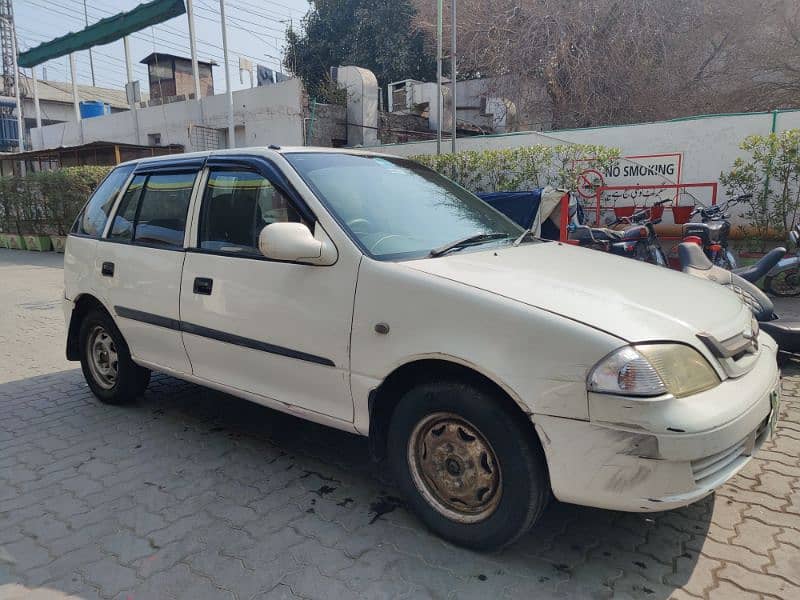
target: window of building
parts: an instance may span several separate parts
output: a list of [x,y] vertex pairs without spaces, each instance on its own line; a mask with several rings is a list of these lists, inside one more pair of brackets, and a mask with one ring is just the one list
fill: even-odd
[[277,222],[302,222],[300,215],[283,192],[272,185],[270,181],[255,172],[247,171],[220,171],[211,171],[203,200],[199,241],[200,247],[206,249],[256,255],[260,255],[258,248],[258,239],[262,229],[267,225]]
[[153,146],[160,146],[161,144],[161,134],[159,133],[152,133],[147,135],[148,139],[148,145]]

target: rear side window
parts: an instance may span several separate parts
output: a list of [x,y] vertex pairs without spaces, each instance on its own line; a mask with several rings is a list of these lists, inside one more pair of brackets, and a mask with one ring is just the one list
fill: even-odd
[[117,195],[135,166],[127,165],[113,170],[96,189],[84,209],[79,216],[73,228],[73,233],[95,237],[101,236]]
[[151,245],[178,248],[182,248],[189,202],[196,174],[192,173],[145,175],[136,176],[126,191],[113,223],[109,239]]

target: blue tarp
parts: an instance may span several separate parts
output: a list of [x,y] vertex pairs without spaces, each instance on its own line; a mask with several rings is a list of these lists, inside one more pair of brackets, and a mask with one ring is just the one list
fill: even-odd
[[538,211],[541,199],[541,188],[528,191],[477,193],[479,197],[491,206],[511,219],[524,228],[528,228],[532,225]]
[[[530,228],[539,210],[541,199],[542,189],[538,188],[530,191],[480,193],[476,194],[488,204],[524,228]],[[541,238],[555,240],[561,239],[559,229],[550,219],[545,219],[541,226]]]

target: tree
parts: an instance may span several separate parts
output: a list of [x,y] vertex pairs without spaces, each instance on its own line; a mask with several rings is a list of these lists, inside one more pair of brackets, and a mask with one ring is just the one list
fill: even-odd
[[[458,0],[459,71],[478,72],[493,79],[494,93],[514,101],[521,112],[537,113],[537,104],[546,104],[555,128],[631,123],[670,118],[700,113],[768,109],[797,106],[800,101],[800,2],[787,0],[492,0]],[[434,31],[436,8],[429,0],[413,0],[418,10],[417,25],[426,32]]]
[[284,64],[287,69],[301,78],[310,94],[324,93],[329,67],[347,64],[371,69],[382,88],[392,81],[409,78],[429,80],[435,77],[435,58],[427,49],[424,33],[413,26],[416,11],[409,0],[311,0],[309,10],[303,20],[300,33],[290,28],[287,34],[287,48]]

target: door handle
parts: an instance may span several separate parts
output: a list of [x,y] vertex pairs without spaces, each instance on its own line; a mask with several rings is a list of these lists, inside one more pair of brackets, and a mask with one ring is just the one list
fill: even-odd
[[194,279],[193,290],[195,294],[207,295],[211,295],[213,286],[213,280],[209,278],[198,277]]
[[101,276],[112,277],[114,276],[115,266],[113,262],[103,262],[101,266]]

